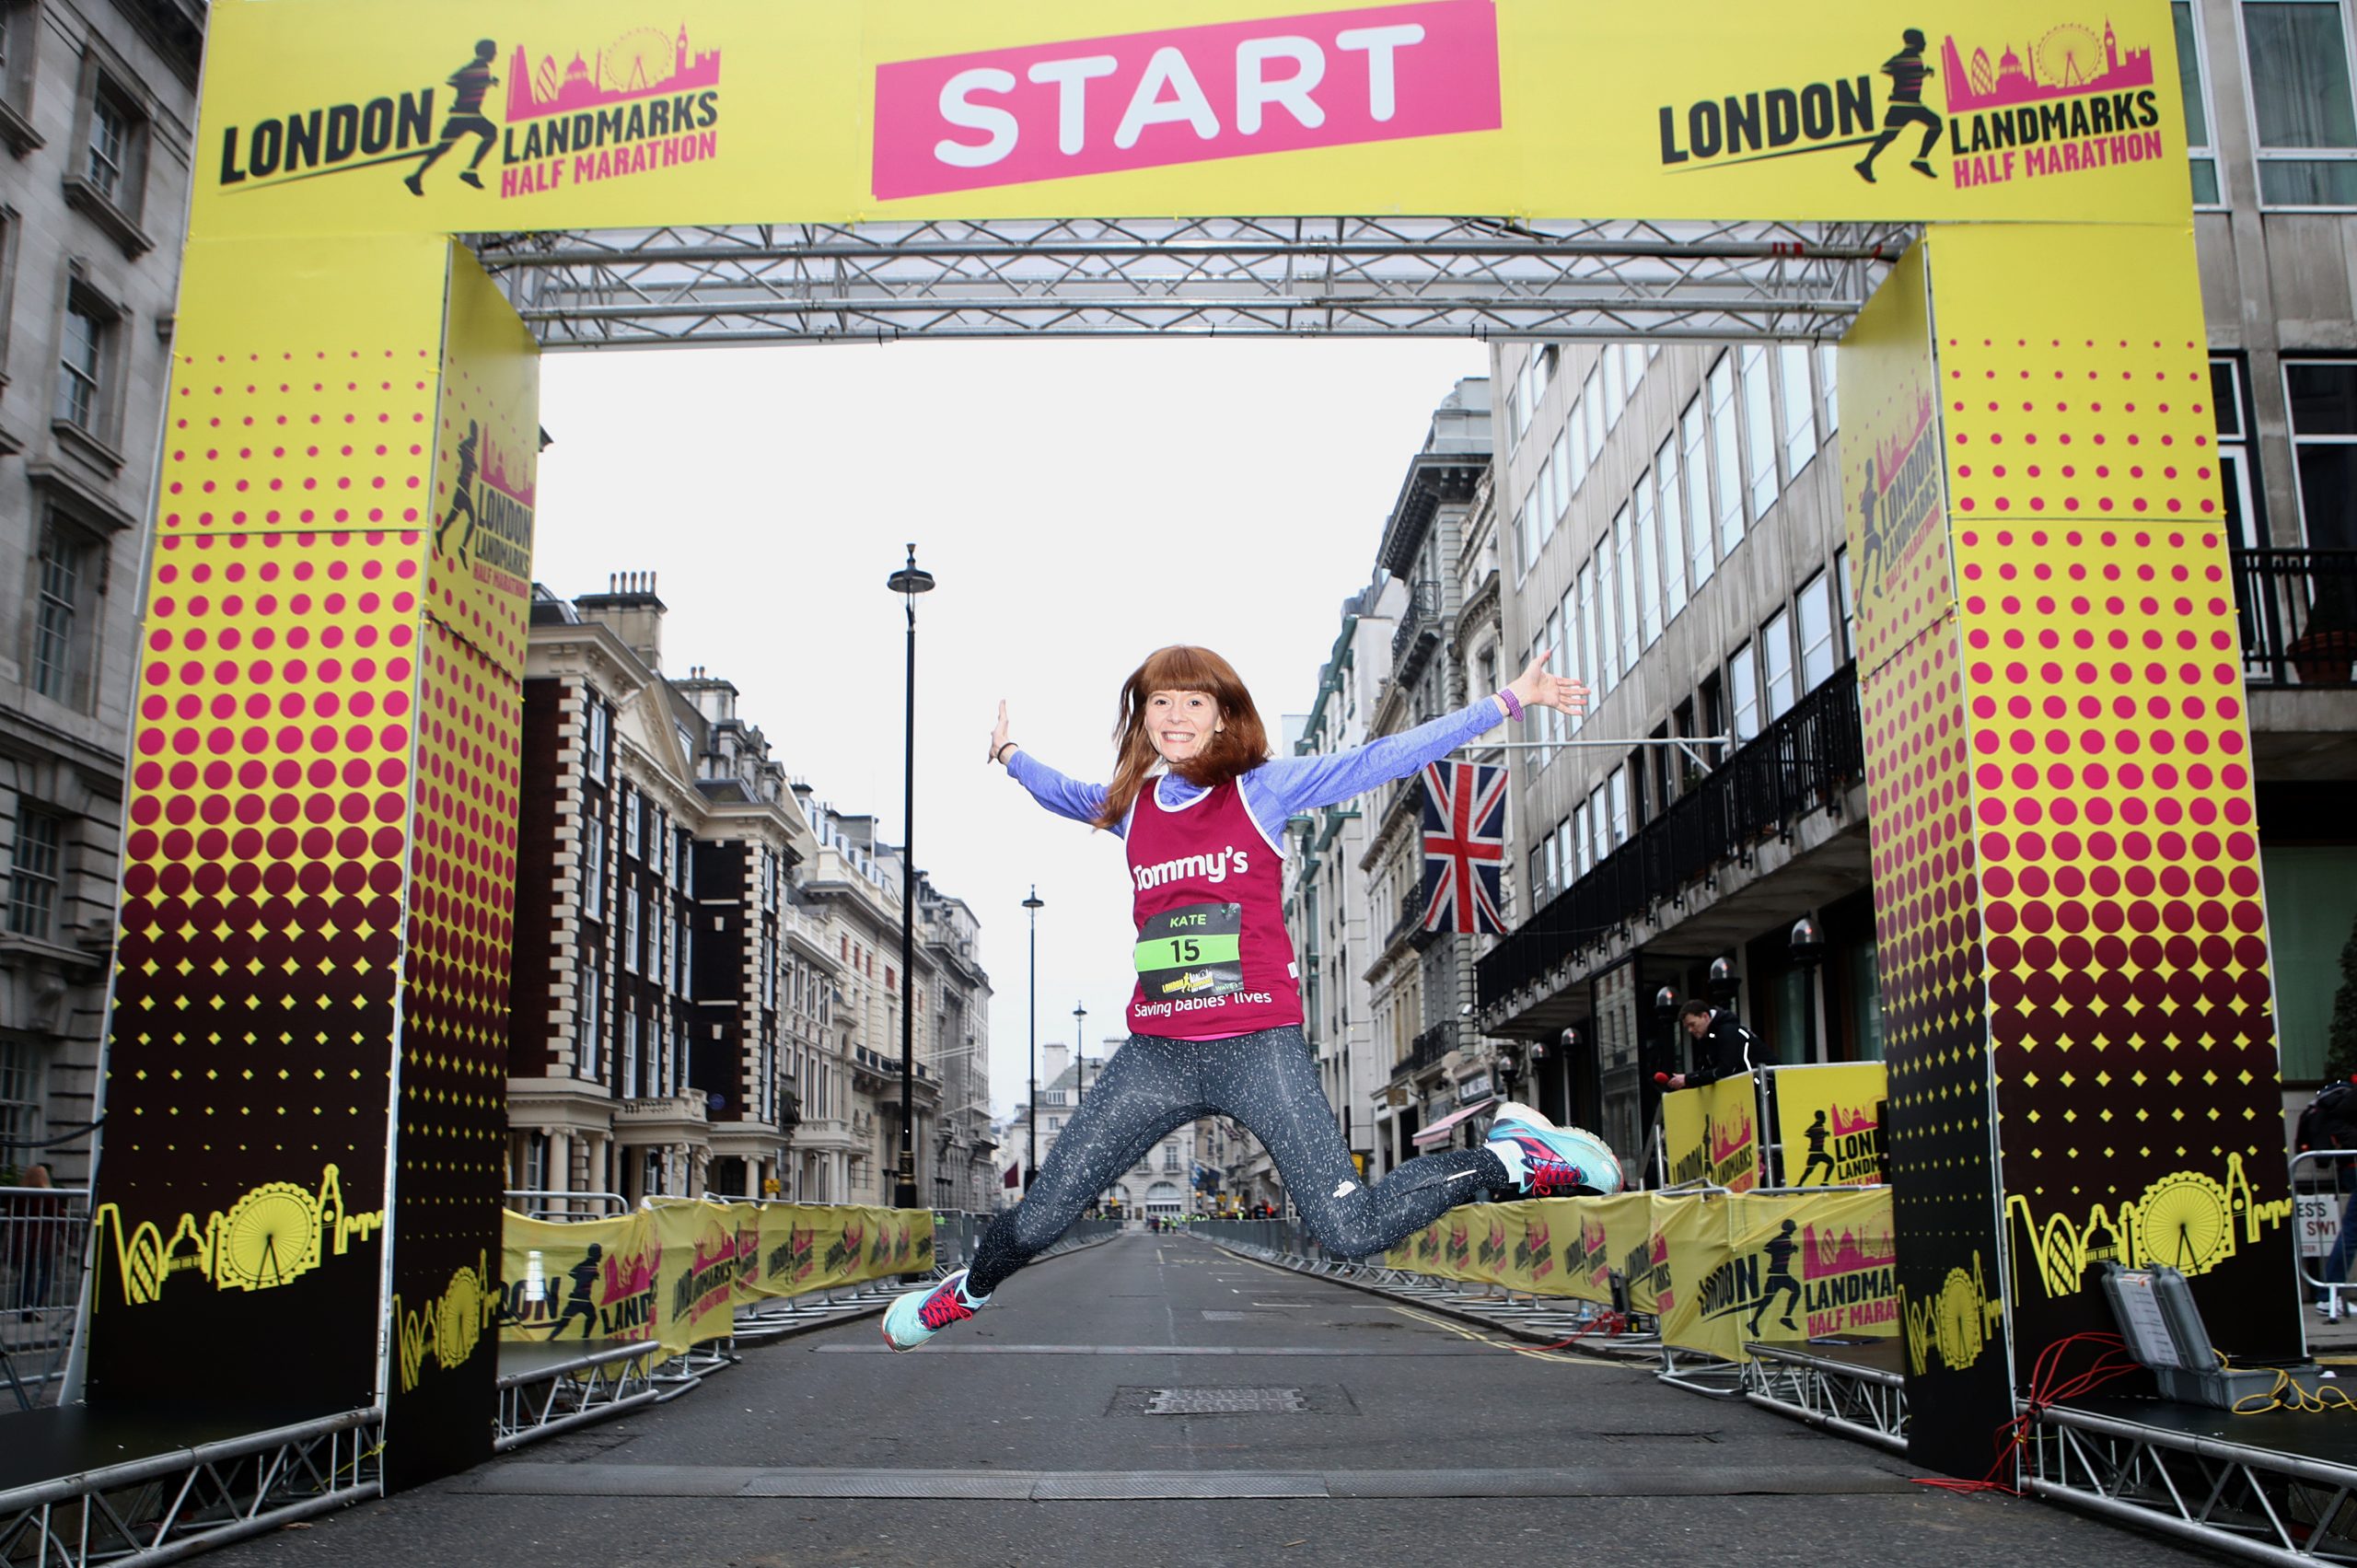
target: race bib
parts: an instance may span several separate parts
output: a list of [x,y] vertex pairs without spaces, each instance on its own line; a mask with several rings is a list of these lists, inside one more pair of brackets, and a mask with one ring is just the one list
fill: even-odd
[[1178,908],[1149,917],[1141,928],[1133,957],[1144,997],[1150,1001],[1176,1001],[1190,997],[1228,994],[1243,989],[1240,952],[1241,910],[1240,903],[1206,903]]

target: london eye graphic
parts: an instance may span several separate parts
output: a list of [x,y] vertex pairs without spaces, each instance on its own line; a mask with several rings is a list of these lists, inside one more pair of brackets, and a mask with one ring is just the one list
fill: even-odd
[[2039,41],[2035,49],[2040,81],[2051,87],[2076,87],[2087,86],[2109,69],[2101,38],[2086,28],[2076,24],[2063,24],[2049,30]]
[[656,29],[642,28],[624,33],[601,52],[599,62],[600,86],[613,92],[642,93],[671,77],[678,66],[677,41]]

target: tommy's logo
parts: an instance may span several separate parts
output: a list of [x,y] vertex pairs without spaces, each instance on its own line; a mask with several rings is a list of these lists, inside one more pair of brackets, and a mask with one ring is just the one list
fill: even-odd
[[[560,65],[559,52],[538,55],[519,42],[510,52],[502,76],[498,40],[480,39],[440,85],[383,95],[366,101],[314,107],[223,129],[217,183],[243,193],[359,169],[409,166],[401,182],[412,195],[424,196],[432,171],[455,152],[467,154],[455,181],[489,193],[492,155],[496,152],[497,193],[503,200],[716,157],[721,51],[692,47],[684,24],[674,32],[653,27],[634,29]],[[505,85],[504,123],[493,118],[492,91]]]
[[1499,129],[1503,122],[1493,0],[1424,0],[1421,2],[1127,34],[885,64],[877,70],[872,179],[876,196],[891,199],[1261,154]]
[[[1884,154],[1895,148],[1912,172],[1964,189],[2030,176],[2094,169],[2161,157],[2152,50],[2123,49],[2107,20],[2100,32],[2074,22],[2059,23],[2019,51],[2005,43],[1994,63],[1983,45],[1966,50],[1953,34],[1945,38],[1935,60],[1923,28],[1899,28],[1894,51],[1876,66],[1814,81],[1743,89],[1656,110],[1661,163],[1682,172],[1841,149],[1864,149],[1852,169],[1867,183],[1878,183]],[[1946,115],[1927,102],[1927,88],[1940,87]],[[1933,161],[1945,138],[1945,172]]]

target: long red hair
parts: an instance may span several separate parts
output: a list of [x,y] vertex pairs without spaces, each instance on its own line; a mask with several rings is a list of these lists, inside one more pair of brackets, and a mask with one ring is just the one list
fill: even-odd
[[1197,646],[1173,645],[1154,651],[1124,683],[1114,735],[1117,749],[1116,769],[1096,824],[1109,829],[1123,820],[1158,757],[1146,726],[1147,700],[1156,691],[1203,691],[1217,701],[1221,727],[1196,756],[1171,766],[1173,773],[1205,789],[1238,777],[1267,760],[1270,749],[1265,728],[1247,688],[1232,666],[1216,653]]

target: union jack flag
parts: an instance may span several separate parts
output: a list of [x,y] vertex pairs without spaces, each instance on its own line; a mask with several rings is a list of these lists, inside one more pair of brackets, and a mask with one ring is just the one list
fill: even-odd
[[1504,933],[1501,879],[1504,858],[1505,768],[1442,761],[1427,764],[1422,774],[1423,788],[1422,837],[1426,909],[1422,929],[1437,933]]

